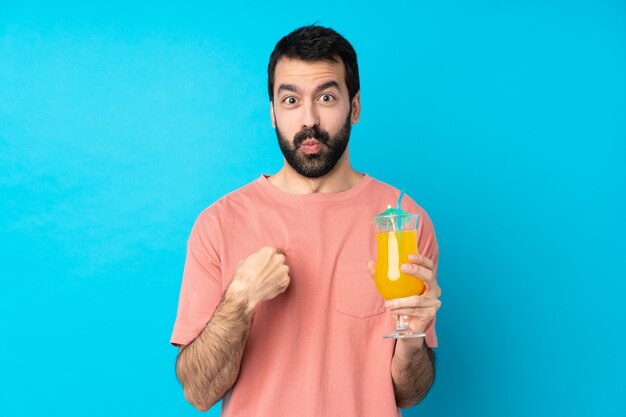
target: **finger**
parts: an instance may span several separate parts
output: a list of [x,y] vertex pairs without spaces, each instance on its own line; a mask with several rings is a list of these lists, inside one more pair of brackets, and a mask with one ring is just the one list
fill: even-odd
[[276,251],[277,250],[276,247],[267,245],[269,246],[264,246],[260,248],[258,252],[266,253],[270,254],[274,254]]
[[441,303],[439,299],[433,297],[417,296],[412,296],[410,297],[387,300],[385,303],[385,307],[390,310],[393,310],[396,315],[395,310],[403,308],[417,308],[430,307]]
[[374,278],[375,270],[375,265],[376,265],[374,261],[370,260],[368,262],[368,269],[370,274],[372,278]]
[[406,273],[421,279],[426,282],[434,281],[435,275],[433,271],[422,266],[415,264],[409,263],[401,265],[401,270]]
[[435,309],[429,309],[414,316],[410,315],[406,315],[408,324],[411,328],[415,330],[424,331],[436,317],[436,313],[437,313]]
[[435,313],[439,310],[441,306],[441,302],[438,300],[436,300],[431,303],[422,306],[418,308],[401,308],[389,310],[390,314],[395,315],[406,315],[410,317],[426,317]]
[[275,255],[276,263],[279,264],[284,264],[286,259],[286,257],[284,254],[280,253],[279,253]]
[[409,261],[416,264],[420,265],[428,269],[433,270],[434,268],[434,262],[429,258],[423,255],[417,254],[413,254],[409,255]]

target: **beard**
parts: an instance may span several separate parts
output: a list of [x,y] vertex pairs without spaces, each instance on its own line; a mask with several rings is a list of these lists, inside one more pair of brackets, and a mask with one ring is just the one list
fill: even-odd
[[[350,113],[337,134],[331,138],[328,132],[318,127],[317,125],[311,128],[304,128],[294,135],[293,142],[288,140],[276,126],[276,132],[280,148],[287,162],[296,172],[305,177],[310,178],[319,178],[329,173],[335,166],[345,151],[348,145],[351,129]],[[306,154],[298,149],[306,139],[314,139],[320,142],[319,152],[313,154]]]

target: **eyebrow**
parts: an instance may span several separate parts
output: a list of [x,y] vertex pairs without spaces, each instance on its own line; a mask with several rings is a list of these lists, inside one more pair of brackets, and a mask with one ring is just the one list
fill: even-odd
[[[315,93],[318,93],[324,90],[328,89],[332,87],[336,88],[338,91],[340,88],[338,82],[334,80],[332,80],[324,83],[315,88]],[[296,85],[290,84],[281,84],[276,92],[279,93],[282,91],[288,91],[296,93],[300,92],[300,89]]]
[[332,81],[328,81],[322,84],[316,88],[315,92],[318,93],[324,90],[328,89],[332,87],[337,88],[335,89],[340,90],[340,88],[338,82],[334,80],[330,80]]
[[292,84],[281,84],[276,92],[279,93],[282,91],[288,91],[296,93],[300,91],[298,87]]

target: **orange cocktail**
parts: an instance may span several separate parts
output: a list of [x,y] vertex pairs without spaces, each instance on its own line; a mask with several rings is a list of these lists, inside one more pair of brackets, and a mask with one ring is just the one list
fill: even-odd
[[[386,211],[375,216],[373,222],[376,233],[378,255],[375,272],[375,283],[378,291],[387,300],[410,297],[416,295],[421,295],[425,290],[425,284],[418,278],[401,271],[401,264],[410,264],[409,255],[418,253],[417,240],[417,234],[420,216],[400,209],[394,209],[389,206]],[[409,326],[408,319],[405,315],[398,315],[395,331],[382,337],[389,338],[402,338],[425,337],[425,333],[413,331]],[[401,194],[398,205],[400,207]]]
[[424,292],[425,288],[423,281],[400,270],[401,263],[409,263],[408,255],[418,253],[417,244],[417,230],[407,230],[405,231],[393,231],[379,232],[376,234],[378,246],[378,260],[376,265],[375,278],[376,287],[382,296],[388,300],[398,298],[403,298],[415,295],[420,295]]

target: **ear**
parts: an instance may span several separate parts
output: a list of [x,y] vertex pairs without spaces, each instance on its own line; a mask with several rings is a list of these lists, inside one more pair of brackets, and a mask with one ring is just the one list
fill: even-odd
[[273,127],[276,128],[276,121],[274,111],[273,100],[271,100],[270,103],[270,110],[271,122]]
[[355,125],[358,121],[360,116],[360,89],[355,95],[352,100],[352,104],[351,123]]

